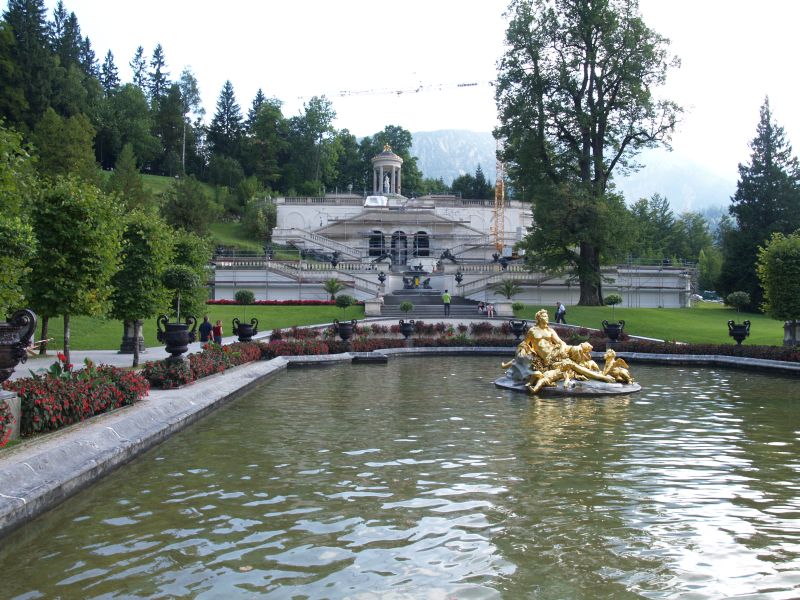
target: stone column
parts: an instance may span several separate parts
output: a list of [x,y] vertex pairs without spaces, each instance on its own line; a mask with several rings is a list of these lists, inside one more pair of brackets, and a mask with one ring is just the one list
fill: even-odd
[[392,167],[391,178],[391,189],[393,193],[398,193],[396,192],[397,188],[397,183],[396,179],[397,175],[397,171],[396,167]]
[[399,196],[400,195],[402,194],[401,189],[401,178],[402,172],[400,168],[398,168],[397,173],[397,188],[396,192]]
[[377,177],[378,172],[376,168],[373,167],[373,195],[377,194],[378,190]]

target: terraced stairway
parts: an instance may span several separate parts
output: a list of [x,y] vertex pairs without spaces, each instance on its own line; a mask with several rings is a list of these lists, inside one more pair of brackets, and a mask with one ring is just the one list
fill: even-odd
[[[381,313],[381,317],[404,319],[438,320],[444,318],[444,310],[440,290],[404,290],[395,292],[384,297],[384,303]],[[476,318],[480,317],[477,306],[478,302],[454,295],[451,300],[450,318]],[[400,303],[407,300],[415,306],[411,312],[405,313],[400,310]]]

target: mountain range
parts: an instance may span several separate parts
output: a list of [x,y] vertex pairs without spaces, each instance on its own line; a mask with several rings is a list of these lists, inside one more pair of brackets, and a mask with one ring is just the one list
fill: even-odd
[[[617,186],[630,204],[641,198],[648,198],[657,193],[667,198],[674,212],[678,214],[687,211],[703,212],[709,210],[726,209],[736,186],[735,174],[730,178],[723,177],[685,156],[674,152],[658,149],[645,152],[639,158],[644,167],[637,172],[617,180]],[[476,132],[464,130],[441,130],[413,133],[412,156],[416,156],[418,166],[425,177],[442,178],[448,185],[457,177],[464,174],[474,174],[479,164],[488,182],[493,182],[495,178],[495,140],[490,132]]]

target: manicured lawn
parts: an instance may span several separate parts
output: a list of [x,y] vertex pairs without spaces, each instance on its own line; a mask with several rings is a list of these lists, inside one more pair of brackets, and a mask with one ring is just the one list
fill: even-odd
[[[698,343],[734,343],[728,335],[727,320],[734,319],[737,323],[747,319],[751,321],[751,336],[743,343],[755,345],[781,345],[783,338],[782,322],[773,320],[763,315],[744,314],[715,303],[703,303],[692,309],[637,309],[615,308],[613,318],[611,307],[568,307],[567,323],[600,329],[602,320],[614,321],[625,320],[625,331],[630,334],[653,338]],[[246,321],[253,317],[259,318],[259,330],[285,329],[295,325],[308,325],[330,322],[334,319],[363,319],[363,307],[355,306],[344,311],[334,306],[254,306],[242,307],[226,305],[207,306],[206,313],[212,321],[222,319],[225,336],[231,335],[233,317]],[[119,321],[80,317],[72,317],[72,348],[78,350],[101,349],[119,349],[123,328]],[[55,338],[49,349],[63,348],[63,326],[60,318],[51,320],[48,336]],[[143,331],[146,346],[157,346],[155,318],[145,322]],[[531,321],[539,307],[527,306],[519,316]],[[550,315],[553,320],[554,307],[547,306]]]
[[[783,340],[783,323],[760,314],[738,313],[733,309],[718,303],[703,302],[692,308],[687,309],[643,308],[625,308],[615,307],[612,315],[612,307],[589,307],[571,306],[567,307],[567,323],[600,329],[603,319],[612,322],[625,320],[624,331],[629,334],[660,339],[694,343],[706,343],[717,344],[734,343],[728,332],[727,322],[732,319],[738,323],[748,319],[751,323],[750,335],[743,344],[760,345],[781,345]],[[527,306],[518,316],[532,321],[535,314],[541,307]],[[554,321],[554,306],[546,306],[552,322]]]
[[[330,323],[334,319],[361,319],[364,315],[363,306],[352,306],[344,311],[334,306],[250,306],[246,307],[226,305],[207,306],[206,314],[212,322],[220,319],[223,323],[223,332],[225,336],[232,335],[232,318],[237,317],[243,322],[248,322],[253,317],[259,318],[259,330],[285,329],[297,325],[307,325],[321,323]],[[118,349],[121,343],[123,328],[121,321],[84,317],[71,317],[71,348],[75,350]],[[50,319],[48,336],[55,339],[49,345],[50,350],[63,348],[63,322],[61,318]],[[155,318],[144,322],[143,331],[146,347],[161,345],[156,338],[156,327]],[[40,327],[36,334],[36,340],[40,338]]]

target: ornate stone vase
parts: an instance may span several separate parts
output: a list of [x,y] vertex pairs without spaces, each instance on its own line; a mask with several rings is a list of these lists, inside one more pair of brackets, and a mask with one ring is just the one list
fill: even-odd
[[192,316],[187,316],[184,323],[170,323],[168,317],[162,314],[157,318],[157,337],[160,342],[165,343],[165,348],[167,352],[171,354],[168,360],[182,360],[181,355],[188,351],[188,344],[195,340],[195,331],[197,324],[196,318]]
[[740,345],[745,338],[749,336],[750,322],[751,321],[747,320],[740,324],[735,323],[732,319],[728,321],[729,336],[733,337],[737,344]]
[[29,344],[37,326],[37,318],[34,312],[29,309],[16,310],[4,323],[0,323],[0,383],[9,378],[18,364],[27,360],[26,348]]
[[527,321],[523,320],[517,320],[511,319],[509,322],[511,326],[513,334],[514,334],[516,343],[519,343],[521,338],[525,331],[527,325]]
[[618,321],[618,323],[609,323],[607,320],[603,320],[602,322],[604,334],[612,341],[616,342],[619,338],[623,332],[625,321],[623,320]]
[[232,322],[233,328],[232,330],[234,334],[238,336],[239,342],[248,342],[252,341],[252,337],[258,332],[258,318],[253,317],[249,323],[241,323],[238,318],[234,318]]
[[413,320],[403,321],[405,320],[399,320],[400,331],[407,340],[412,334],[414,329],[415,321]]
[[352,335],[354,328],[358,321],[354,319],[348,322],[347,321],[341,322],[334,318],[333,322],[335,330],[340,337],[344,341],[348,341]]

